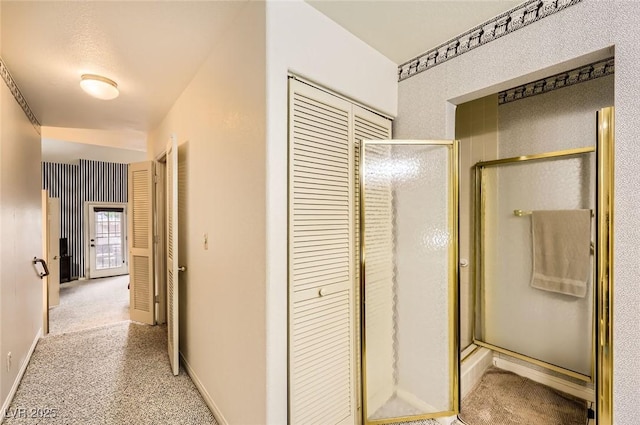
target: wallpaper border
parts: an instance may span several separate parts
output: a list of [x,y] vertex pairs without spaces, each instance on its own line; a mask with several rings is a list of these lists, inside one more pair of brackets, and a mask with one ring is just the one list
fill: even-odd
[[498,93],[498,104],[501,105],[522,99],[534,96],[565,87],[589,81],[598,78],[614,74],[615,70],[615,59],[613,57],[599,61],[577,68],[535,81],[512,88]]
[[543,18],[581,2],[583,0],[529,0],[477,26],[402,64],[398,68],[398,81],[402,81],[444,62],[524,27]]
[[29,120],[39,135],[41,135],[41,125],[33,112],[29,106],[27,101],[20,90],[17,84],[13,78],[8,68],[0,56],[0,73],[5,83],[13,96],[22,109]]

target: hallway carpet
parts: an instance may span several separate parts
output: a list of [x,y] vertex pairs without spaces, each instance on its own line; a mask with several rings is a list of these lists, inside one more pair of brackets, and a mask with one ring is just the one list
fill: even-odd
[[115,425],[144,424],[216,424],[215,420],[189,377],[182,369],[177,377],[172,375],[168,361],[166,327],[141,325],[128,321],[82,331],[45,337],[38,344],[11,405],[6,415],[5,424],[80,424],[84,425],[103,424]]
[[129,320],[129,292],[127,288],[129,281],[129,275],[106,278],[74,281],[60,286],[60,304],[49,309],[50,316],[49,325],[51,334],[57,334],[91,328],[117,322]]
[[587,412],[587,402],[515,374],[495,367],[490,367],[473,390],[462,400],[460,418],[466,425],[522,425],[526,424],[545,425],[584,425],[588,423]]

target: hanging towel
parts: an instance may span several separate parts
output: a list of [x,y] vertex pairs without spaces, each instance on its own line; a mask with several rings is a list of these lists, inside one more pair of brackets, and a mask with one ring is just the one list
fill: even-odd
[[532,287],[582,298],[587,294],[587,284],[591,270],[590,256],[591,240],[591,210],[547,210],[547,211],[532,211],[533,273],[531,283]]

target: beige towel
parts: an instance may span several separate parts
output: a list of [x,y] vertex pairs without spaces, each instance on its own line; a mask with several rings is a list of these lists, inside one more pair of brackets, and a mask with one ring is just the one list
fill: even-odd
[[591,271],[590,255],[591,239],[591,210],[550,210],[546,211],[532,211],[533,270],[531,286],[540,289],[569,295],[577,297],[585,297],[587,290],[587,284]]

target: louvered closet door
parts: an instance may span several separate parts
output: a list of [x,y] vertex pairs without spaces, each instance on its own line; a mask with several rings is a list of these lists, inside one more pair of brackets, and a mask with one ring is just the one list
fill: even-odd
[[353,153],[351,111],[350,103],[292,79],[290,86],[289,244],[289,386],[289,412],[291,424],[317,425],[352,424],[356,422],[354,306],[354,242]]
[[[354,259],[356,304],[355,308],[356,324],[355,329],[356,341],[360,341],[360,254],[360,159],[360,148],[363,140],[392,139],[392,121],[358,106],[354,105],[353,110],[354,155],[354,177],[355,181],[354,190],[354,198],[355,242]],[[388,238],[390,244],[392,243],[391,234],[392,225],[390,221],[392,214],[387,216],[381,215],[379,219],[389,221],[387,226],[376,227],[385,233],[379,236]],[[361,369],[357,366],[356,373],[357,394],[361,393]],[[382,264],[382,273],[392,271],[393,262],[389,261]],[[356,343],[357,357],[356,365],[361,365],[361,343]],[[391,197],[389,193],[389,196],[380,196],[380,202],[387,202],[391,209]],[[358,397],[358,406],[360,409],[362,400]],[[389,352],[392,348],[392,341],[389,341]],[[387,321],[392,322],[390,314]],[[385,376],[382,372],[379,376]]]
[[149,324],[154,324],[153,240],[153,161],[129,164],[128,187],[128,202],[130,235],[129,240],[130,288],[130,319],[136,321]]

